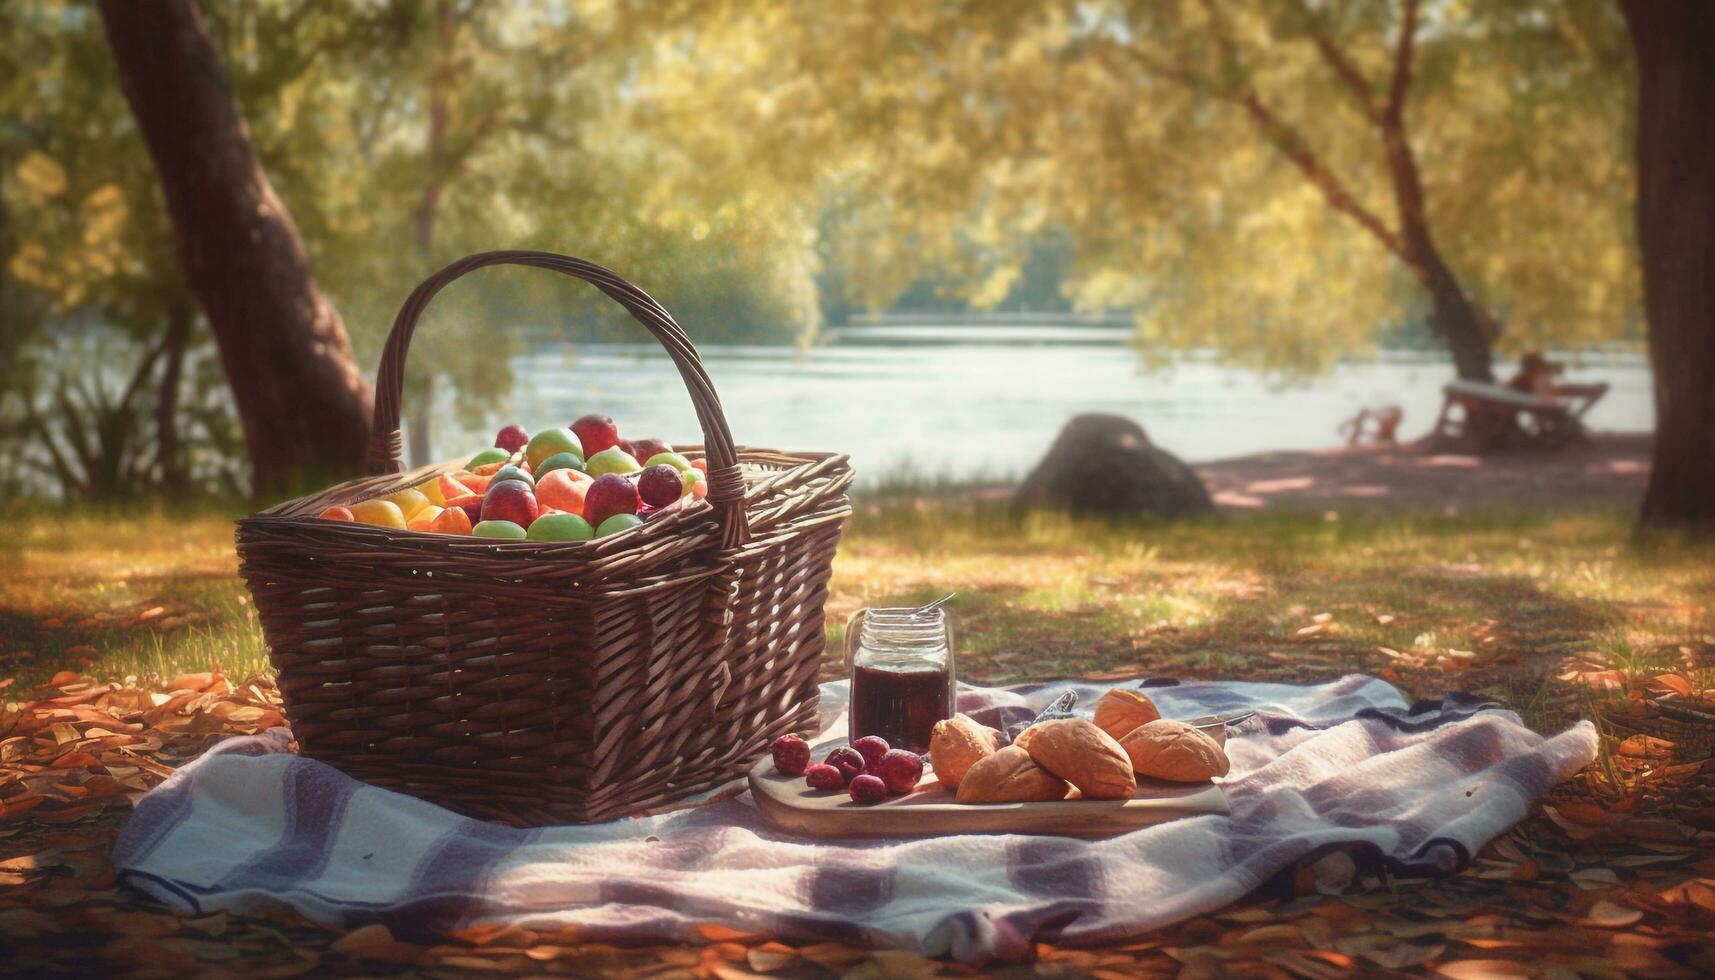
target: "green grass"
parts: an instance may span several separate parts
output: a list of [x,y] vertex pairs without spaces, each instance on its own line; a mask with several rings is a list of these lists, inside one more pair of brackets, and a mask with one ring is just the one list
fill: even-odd
[[[1672,542],[1645,548],[1632,545],[1629,514],[1597,511],[1545,515],[1496,511],[1447,516],[1376,516],[1336,521],[1305,515],[1248,515],[1170,524],[1113,525],[1040,515],[1016,522],[996,503],[956,494],[933,499],[891,492],[865,495],[840,551],[828,605],[831,644],[826,676],[837,676],[841,623],[865,603],[920,603],[954,588],[962,676],[994,683],[1103,673],[1312,680],[1354,671],[1381,673],[1421,696],[1455,686],[1504,699],[1544,726],[1578,712],[1567,686],[1555,681],[1564,660],[1591,659],[1637,675],[1715,665],[1715,552]],[[0,580],[0,673],[29,684],[68,667],[119,678],[207,669],[214,662],[236,676],[266,668],[266,647],[236,570],[229,516],[152,510],[53,513],[39,510],[11,514],[16,537],[1,548],[11,574]]]

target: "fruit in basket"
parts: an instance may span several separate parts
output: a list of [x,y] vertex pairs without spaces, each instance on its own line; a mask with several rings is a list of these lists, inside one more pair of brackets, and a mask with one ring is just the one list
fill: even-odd
[[544,460],[540,465],[534,468],[534,476],[539,480],[551,472],[558,469],[568,469],[578,472],[583,472],[585,463],[581,456],[570,452],[561,452],[553,455]]
[[472,492],[470,488],[463,483],[453,473],[447,473],[439,476],[434,482],[441,500],[439,502],[442,506],[446,506],[448,502]]
[[1130,688],[1115,688],[1105,693],[1097,702],[1094,713],[1094,723],[1117,740],[1136,728],[1160,718],[1160,713],[1151,699],[1141,691]]
[[997,751],[999,747],[999,732],[978,723],[967,715],[957,714],[952,718],[938,721],[933,728],[930,749],[932,766],[941,784],[950,790],[956,791],[960,783],[973,765]]
[[449,501],[448,509],[459,508],[466,514],[467,520],[473,526],[481,520],[482,495],[468,494],[462,497]]
[[471,535],[473,527],[473,522],[465,509],[459,506],[448,506],[441,511],[429,525],[428,531],[432,533],[463,535]]
[[530,435],[524,427],[518,424],[510,424],[499,430],[493,445],[509,454],[516,453],[524,449],[530,440]]
[[526,540],[527,533],[523,527],[514,522],[501,519],[481,521],[473,527],[472,532],[474,536],[490,538],[513,540]]
[[543,505],[570,514],[584,515],[586,495],[593,482],[588,476],[574,470],[556,470],[543,475],[537,484],[535,490],[538,501]]
[[681,497],[684,489],[684,481],[678,470],[669,464],[662,463],[648,467],[638,476],[637,486],[640,499],[645,503],[653,507],[663,507],[676,501]]
[[888,742],[880,736],[869,735],[861,737],[851,742],[851,747],[863,757],[865,771],[873,772],[877,763],[891,748]]
[[670,450],[645,457],[644,466],[647,468],[663,464],[670,465],[682,473],[693,468],[691,462],[681,454]]
[[583,444],[572,430],[565,428],[548,428],[540,431],[531,437],[524,451],[525,458],[533,471],[549,458],[563,452],[570,452],[582,458],[586,456]]
[[1083,718],[1067,718],[1043,722],[1032,726],[1021,733],[1015,744],[1024,749],[1037,764],[1077,788],[1085,800],[1129,799],[1136,791],[1135,775],[1127,754],[1117,741],[1092,722]]
[[606,474],[632,474],[638,472],[641,468],[636,459],[619,447],[615,446],[594,454],[586,459],[585,469],[591,476],[600,476]]
[[611,417],[597,413],[591,413],[583,416],[571,423],[570,428],[581,441],[586,459],[606,449],[617,445],[620,441],[617,425]]
[[328,507],[321,512],[318,517],[325,520],[348,522],[355,522],[355,516],[349,508],[337,505]]
[[692,469],[682,474],[685,481],[685,494],[696,500],[704,499],[708,492],[708,481],[706,475],[696,469]]
[[865,766],[863,756],[856,750],[848,746],[834,749],[824,760],[824,764],[831,765],[840,771],[846,782],[864,772]]
[[480,513],[482,521],[507,521],[526,529],[539,517],[540,505],[531,487],[519,480],[505,480],[493,483],[483,497]]
[[626,450],[638,460],[645,461],[659,455],[673,452],[672,446],[663,440],[656,438],[643,438],[641,439],[630,440],[630,448]]
[[1025,750],[1015,745],[1000,749],[972,766],[960,783],[954,801],[963,804],[971,804],[1054,801],[1064,799],[1068,789],[1067,783],[1037,764]]
[[400,529],[406,529],[406,520],[398,505],[387,499],[373,499],[358,502],[348,506],[357,522],[370,525]]
[[771,745],[771,751],[776,771],[783,775],[794,776],[804,775],[809,766],[811,755],[809,745],[801,736],[794,734],[788,734],[778,737]]
[[495,472],[491,478],[491,485],[507,480],[517,480],[525,483],[533,489],[536,483],[534,476],[515,465],[506,465]]
[[414,531],[428,531],[433,521],[443,512],[444,508],[432,504],[428,504],[421,508],[413,515],[407,519],[407,529]]
[[381,498],[394,502],[408,521],[418,512],[430,503],[427,496],[415,488],[405,488]]
[[503,464],[511,457],[511,453],[503,449],[497,448],[491,448],[482,450],[473,456],[466,464],[466,469],[474,472],[481,466],[497,463]]
[[605,537],[625,531],[643,525],[644,519],[634,514],[615,514],[602,521],[597,528],[596,537]]
[[706,458],[699,458],[691,462],[692,467],[700,471],[706,475],[708,466]]
[[852,779],[848,787],[849,795],[853,801],[862,805],[870,805],[883,801],[888,794],[888,788],[882,779],[872,774],[860,774]]
[[468,492],[479,494],[485,492],[491,481],[490,477],[477,475],[467,470],[453,473],[455,480],[465,487]]
[[1149,777],[1178,782],[1203,782],[1228,774],[1230,763],[1224,751],[1211,737],[1186,723],[1167,719],[1157,719],[1135,729],[1119,741],[1136,773]]
[[574,514],[557,512],[540,516],[528,527],[527,538],[534,541],[580,541],[589,540],[595,537],[595,530],[580,516]]
[[808,767],[805,774],[807,783],[812,789],[823,790],[837,790],[846,788],[847,779],[838,768],[824,763]]
[[922,757],[915,753],[901,749],[890,749],[871,768],[872,774],[880,778],[890,793],[905,794],[913,791],[922,777],[923,769]]
[[607,518],[619,514],[636,514],[639,502],[636,487],[628,477],[615,474],[607,474],[598,477],[588,485],[583,502],[583,516],[598,528]]

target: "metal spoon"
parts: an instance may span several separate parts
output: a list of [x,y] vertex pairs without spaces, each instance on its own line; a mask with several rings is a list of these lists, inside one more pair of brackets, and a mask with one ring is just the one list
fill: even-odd
[[955,592],[951,592],[946,595],[929,603],[919,607],[912,611],[911,616],[916,617],[923,616],[938,608],[953,599],[958,594]]

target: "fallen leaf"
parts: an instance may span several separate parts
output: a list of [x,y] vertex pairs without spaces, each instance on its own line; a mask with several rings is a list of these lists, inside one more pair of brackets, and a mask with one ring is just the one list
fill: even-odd
[[1621,928],[1638,922],[1644,914],[1641,910],[1622,905],[1603,898],[1594,903],[1581,921],[1587,925],[1604,928]]

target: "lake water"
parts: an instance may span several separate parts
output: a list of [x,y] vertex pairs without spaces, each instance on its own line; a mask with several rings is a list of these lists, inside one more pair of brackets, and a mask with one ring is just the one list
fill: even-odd
[[[1321,448],[1339,442],[1336,426],[1366,404],[1395,402],[1406,410],[1401,436],[1415,439],[1432,427],[1441,403],[1440,386],[1453,376],[1445,355],[1393,352],[1341,365],[1329,374],[1294,383],[1195,356],[1162,370],[1143,368],[1124,328],[875,326],[830,331],[829,342],[803,352],[784,347],[710,345],[700,349],[738,442],[752,446],[848,452],[863,484],[902,470],[957,479],[1011,477],[1028,471],[1069,416],[1083,412],[1111,412],[1141,422],[1154,442],[1192,462],[1273,450]],[[459,418],[446,406],[436,406],[434,451],[442,457],[486,447],[501,424],[516,419],[532,429],[597,411],[614,416],[626,435],[701,442],[691,404],[668,357],[652,344],[567,344],[536,338],[514,360],[515,386],[504,407],[481,419]],[[1606,380],[1613,389],[1586,419],[1597,430],[1646,430],[1654,426],[1648,362],[1634,354],[1585,357],[1566,372],[1569,380]]]

